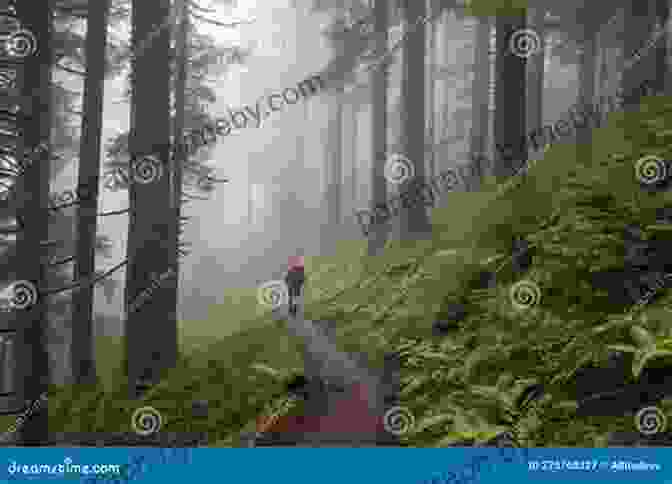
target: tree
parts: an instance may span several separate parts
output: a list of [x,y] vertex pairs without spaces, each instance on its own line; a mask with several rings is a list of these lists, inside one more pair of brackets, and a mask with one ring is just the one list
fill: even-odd
[[[95,270],[95,252],[98,209],[98,195],[104,82],[105,74],[109,0],[103,0],[94,5],[89,5],[88,14],[86,50],[86,77],[84,83],[82,130],[80,150],[79,176],[80,198],[77,212],[77,238],[75,274],[76,279],[82,281],[91,280]],[[71,355],[72,361],[73,383],[95,383],[96,377],[93,338],[93,285],[85,284],[73,294],[73,325]]]
[[512,12],[496,17],[496,47],[497,55],[495,63],[495,139],[496,149],[495,176],[505,178],[512,175],[517,169],[525,164],[527,159],[525,110],[526,62],[524,57],[513,54],[510,47],[511,38],[518,31],[525,29],[526,21],[525,10],[516,13]]
[[[592,106],[595,99],[595,86],[596,64],[597,51],[596,38],[596,32],[592,25],[587,23],[579,46],[578,69],[578,97],[577,101],[579,106]],[[579,160],[586,159],[591,156],[591,151],[590,145],[592,137],[592,127],[589,125],[577,130],[577,156]]]
[[660,92],[664,92],[668,95],[672,95],[672,35],[668,29],[664,27],[668,25],[672,9],[672,5],[670,5],[669,0],[656,0],[657,25],[665,32],[659,41],[659,45],[655,52],[657,57],[656,62],[658,69],[655,79],[661,84],[656,86]]
[[[402,121],[401,150],[403,155],[413,164],[414,178],[403,183],[399,187],[399,191],[412,191],[416,185],[425,177],[425,101],[425,74],[426,46],[425,24],[421,21],[426,15],[426,2],[406,0],[403,4],[404,15],[407,25],[414,26],[414,32],[406,37],[406,44],[403,60],[402,91],[401,103]],[[400,238],[405,239],[424,239],[431,235],[431,225],[425,208],[422,204],[414,203],[402,208],[400,215]]]
[[[372,72],[371,89],[372,131],[371,176],[371,211],[375,213],[376,206],[385,206],[387,199],[387,184],[384,174],[385,163],[387,156],[387,92],[388,68],[384,66]],[[387,48],[388,43],[389,3],[384,0],[374,0],[374,29],[376,36],[375,52],[379,57]],[[388,228],[387,224],[380,223],[372,226],[371,236],[368,243],[368,255],[376,255],[384,246]]]
[[472,115],[470,142],[470,152],[477,184],[485,173],[484,162],[487,158],[488,148],[490,109],[489,103],[490,97],[490,46],[491,28],[490,19],[486,17],[481,17],[477,20],[475,36],[474,57],[474,77],[472,91]]
[[324,145],[326,153],[325,160],[325,182],[326,188],[325,197],[327,214],[326,223],[322,229],[322,235],[321,252],[326,255],[334,250],[336,242],[340,236],[342,199],[341,193],[342,183],[342,159],[343,155],[342,142],[343,102],[342,98],[344,94],[342,88],[338,88],[329,95],[327,135],[327,139]]
[[176,0],[178,25],[175,31],[175,60],[174,97],[173,140],[175,148],[172,152],[170,163],[171,201],[172,217],[169,221],[172,243],[168,256],[170,260],[169,266],[173,268],[174,276],[166,282],[166,296],[168,301],[174,301],[176,305],[165,308],[171,310],[166,315],[168,325],[177,327],[178,323],[177,308],[177,303],[179,295],[179,265],[180,237],[183,231],[183,221],[181,213],[181,208],[183,201],[183,167],[187,160],[186,144],[182,142],[185,131],[186,111],[186,95],[188,76],[190,19],[187,0]]
[[[23,110],[18,118],[20,125],[16,149],[17,159],[24,160],[24,153],[31,161],[18,181],[17,190],[20,202],[17,218],[25,222],[24,229],[17,235],[17,257],[21,262],[18,280],[29,281],[37,291],[45,287],[46,271],[41,262],[41,242],[47,240],[48,223],[46,210],[49,187],[49,145],[51,126],[50,80],[51,76],[52,5],[50,1],[37,5],[22,2],[17,5],[16,12],[24,27],[35,36],[37,50],[17,65],[20,94],[24,97]],[[47,390],[49,379],[49,361],[46,337],[46,301],[39,297],[33,304],[16,312],[13,319],[16,327],[16,365],[18,388],[15,402],[21,409],[26,401],[38,401]],[[46,440],[48,431],[48,405],[44,402],[20,428],[20,438],[25,445],[38,445]]]
[[343,146],[346,154],[345,157],[348,161],[347,169],[344,165],[344,181],[347,182],[348,188],[344,199],[350,202],[344,207],[345,213],[344,220],[350,219],[353,223],[347,228],[354,238],[360,237],[360,230],[353,215],[357,210],[361,209],[358,195],[360,192],[359,188],[360,178],[358,173],[360,169],[360,160],[358,154],[359,133],[358,120],[361,109],[362,102],[361,98],[367,98],[364,102],[368,101],[369,94],[369,90],[359,89],[356,88],[346,94],[344,109],[344,135]]
[[538,35],[539,47],[532,55],[527,66],[528,70],[527,75],[527,84],[526,117],[527,133],[543,128],[543,101],[544,79],[545,51],[545,25],[546,9],[540,6],[536,6],[528,9],[528,27]]
[[[665,69],[665,59],[655,53],[658,49],[651,49],[647,44],[651,35],[655,30],[656,21],[660,21],[661,10],[655,1],[644,2],[632,0],[627,0],[625,10],[625,27],[623,35],[623,45],[626,64],[622,79],[622,85],[624,92],[633,92],[646,80],[656,79]],[[625,106],[632,107],[639,105],[639,97],[633,97],[624,101]],[[662,45],[662,41],[658,38],[657,45]],[[658,80],[655,87],[661,87]]]
[[[127,311],[125,324],[126,346],[126,367],[131,395],[138,396],[140,381],[155,383],[160,377],[161,371],[174,367],[178,356],[178,337],[176,324],[166,324],[167,305],[176,304],[166,299],[166,284],[155,284],[157,278],[170,273],[172,236],[170,232],[170,219],[175,214],[169,209],[172,205],[170,181],[167,168],[171,150],[170,113],[170,32],[164,28],[145,46],[141,56],[135,56],[132,61],[132,97],[131,128],[129,142],[131,183],[129,197],[129,223],[125,302]],[[167,24],[170,13],[170,0],[134,0],[132,4],[133,46],[137,53],[145,37],[155,30],[157,25]],[[134,303],[149,287],[154,287],[149,297],[140,304]]]
[[[215,93],[205,83],[210,66],[216,66],[220,70],[223,58],[228,59],[227,66],[244,61],[249,52],[234,46],[222,48],[214,45],[211,38],[197,33],[190,18],[227,28],[235,27],[248,21],[225,24],[209,20],[195,13],[194,10],[211,12],[192,2],[189,9],[190,19],[186,24],[189,39],[188,50],[192,53],[187,59],[184,90],[177,87],[175,110],[177,115],[179,104],[184,106],[183,121],[170,117],[167,129],[160,123],[145,122],[140,131],[150,130],[157,133],[150,138],[144,138],[134,128],[140,119],[148,120],[169,108],[169,104],[158,109],[158,91],[150,86],[156,75],[148,65],[147,58],[162,64],[161,59],[174,60],[176,71],[180,69],[178,56],[172,56],[169,50],[166,58],[151,55],[157,45],[164,47],[172,24],[180,16],[176,9],[169,22],[163,16],[159,25],[166,27],[158,29],[146,19],[141,21],[146,28],[144,34],[136,30],[132,40],[133,66],[128,96],[132,95],[131,131],[117,136],[110,140],[106,149],[108,159],[107,170],[115,176],[129,172],[129,159],[141,159],[147,166],[156,164],[144,156],[153,152],[162,160],[156,180],[146,185],[139,183],[129,183],[133,177],[123,176],[116,180],[118,188],[131,190],[129,197],[129,252],[128,263],[139,268],[127,271],[126,301],[132,314],[139,319],[141,310],[153,315],[152,321],[164,321],[169,329],[163,350],[157,347],[142,359],[143,329],[138,329],[131,335],[127,333],[127,353],[125,367],[133,369],[129,376],[134,386],[135,380],[144,380],[144,384],[149,385],[158,381],[160,371],[173,366],[177,353],[177,297],[178,257],[187,255],[179,238],[186,218],[177,213],[177,197],[183,203],[195,199],[201,199],[185,192],[184,188],[195,187],[200,193],[208,193],[214,190],[214,184],[228,181],[212,176],[213,169],[204,165],[210,151],[214,145],[209,136],[207,144],[194,150],[181,146],[186,137],[200,136],[206,131],[213,131],[216,120],[205,111],[206,104],[216,101]],[[148,258],[134,264],[131,255],[145,250],[150,246],[154,247],[154,261]],[[144,203],[133,194],[134,187],[151,201],[141,209],[136,203]],[[154,221],[154,229],[141,222],[145,216]],[[170,65],[166,79],[170,103]],[[163,273],[167,277],[157,286],[156,281]],[[136,112],[139,105],[148,107],[140,114]],[[156,111],[151,107],[150,98],[157,103]],[[153,96],[146,98],[141,93],[151,91]],[[176,155],[172,163],[165,164],[172,154]],[[133,271],[143,274],[142,280],[133,275]],[[139,72],[146,76],[142,82],[138,81]],[[127,331],[132,324],[127,317],[126,324]],[[143,138],[143,142],[134,144],[138,137]],[[163,151],[168,159],[161,158]],[[129,363],[129,356],[136,362]],[[135,300],[144,302],[134,305]],[[180,100],[181,90],[185,96]],[[140,297],[143,292],[149,295]]]
[[431,146],[431,149],[425,150],[427,177],[431,179],[436,176],[435,155],[434,145],[436,144],[435,121],[437,111],[435,105],[435,90],[437,66],[436,59],[437,50],[436,39],[438,28],[438,20],[435,13],[437,6],[435,0],[427,0],[428,9],[428,13],[434,20],[427,23],[427,44],[426,49],[427,55],[426,70],[426,91],[425,89],[427,108],[426,106],[427,136],[426,146]]
[[[47,308],[47,318],[46,337],[49,348],[51,376],[51,383],[62,383],[69,379],[71,368],[69,354],[71,319],[71,290],[78,286],[72,284],[72,269],[70,265],[74,261],[75,245],[73,238],[74,215],[73,208],[77,203],[74,188],[61,193],[54,203],[58,206],[47,210],[49,241],[43,241],[40,258],[46,268],[45,288],[41,288]],[[82,113],[73,107],[81,93],[71,89],[72,85],[83,76],[83,60],[84,37],[79,34],[81,21],[73,16],[72,10],[63,4],[56,6],[50,46],[55,57],[52,67],[56,68],[51,80],[51,111],[50,180],[54,179],[77,155],[76,144],[78,140],[77,132],[70,126]],[[10,206],[16,205],[19,191],[17,184],[25,175],[25,163],[21,162],[15,148],[5,145],[2,150],[3,167],[0,171],[3,197]],[[5,239],[3,244],[6,249],[0,261],[3,283],[8,284],[17,279],[22,267],[21,260],[17,258],[16,241]],[[113,61],[105,64],[106,73],[115,72],[119,68],[114,63],[115,45],[108,48]],[[106,250],[105,237],[97,236],[94,249],[99,253]],[[116,282],[110,279],[101,279],[99,283],[107,289],[113,288]],[[114,11],[113,20],[118,21],[118,11]],[[85,18],[86,12],[75,12]]]

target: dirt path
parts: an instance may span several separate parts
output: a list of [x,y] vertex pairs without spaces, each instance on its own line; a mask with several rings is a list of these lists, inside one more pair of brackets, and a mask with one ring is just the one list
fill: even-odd
[[[322,391],[312,392],[306,400],[306,416],[322,416],[333,415],[337,407],[341,407],[350,396],[350,389],[357,384],[362,384],[366,389],[366,397],[372,414],[380,417],[381,421],[385,412],[386,396],[393,392],[393,387],[384,373],[372,371],[354,357],[338,349],[333,332],[333,324],[327,321],[313,321],[304,319],[301,303],[296,317],[289,316],[286,306],[276,311],[276,319],[286,320],[288,329],[293,335],[301,338],[305,342],[304,357],[306,378],[318,377],[327,383],[328,388]],[[305,436],[306,443],[319,446],[337,440],[349,445],[375,445],[376,441],[390,441],[390,435],[383,435],[379,432],[375,433],[367,432],[340,433],[336,436],[322,432]],[[340,386],[342,391],[337,390]]]

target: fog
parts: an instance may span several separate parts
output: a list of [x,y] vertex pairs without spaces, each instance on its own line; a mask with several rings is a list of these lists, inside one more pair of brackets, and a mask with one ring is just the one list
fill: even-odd
[[[284,106],[258,127],[250,126],[219,139],[208,160],[219,178],[229,178],[228,184],[218,184],[207,200],[190,203],[183,208],[183,214],[191,217],[182,239],[191,243],[189,256],[182,259],[178,308],[180,319],[190,321],[206,319],[209,305],[223,302],[225,288],[253,288],[262,282],[279,276],[289,255],[298,249],[305,249],[306,255],[318,255],[324,218],[323,202],[325,183],[323,141],[326,137],[328,107],[324,95],[319,93],[306,101]],[[332,50],[321,32],[330,17],[309,10],[308,1],[303,8],[295,8],[286,0],[265,1],[241,0],[237,9],[218,9],[218,21],[253,17],[254,23],[231,29],[211,26],[204,30],[223,43],[236,42],[255,49],[245,64],[211,76],[218,100],[208,108],[214,116],[228,116],[228,108],[255,104],[259,98],[292,86],[321,70],[331,58]],[[358,108],[357,127],[344,124],[343,135],[346,140],[354,128],[358,133],[356,146],[344,145],[344,177],[356,172],[357,179],[343,185],[344,238],[357,236],[352,213],[358,207],[365,207],[369,200],[367,180],[370,163],[370,115],[367,102]],[[544,119],[549,122],[559,118],[576,97],[576,66],[553,65],[556,60],[547,61],[546,92],[544,102]],[[129,104],[121,101],[126,81],[118,77],[105,83],[103,141],[129,128]],[[109,236],[114,243],[109,258],[97,257],[97,269],[111,268],[126,256],[128,216],[121,215],[99,219],[99,233]],[[123,270],[113,274],[119,285],[110,303],[97,296],[94,312],[117,317],[123,313],[123,291],[125,274]],[[128,208],[128,192],[101,190],[100,212]],[[76,185],[77,164],[74,160],[52,183],[52,191],[65,190]],[[450,146],[440,163],[444,167],[454,166],[461,148]],[[280,210],[276,201],[296,197],[292,210]],[[392,83],[391,100],[399,94]],[[455,35],[464,39],[466,34],[458,30]]]

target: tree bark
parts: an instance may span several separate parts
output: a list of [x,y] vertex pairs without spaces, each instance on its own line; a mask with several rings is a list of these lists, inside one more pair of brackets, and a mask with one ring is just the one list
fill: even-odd
[[[175,300],[169,301],[170,291],[166,291],[168,280],[173,277],[168,270],[173,269],[171,218],[173,218],[170,177],[167,173],[170,154],[170,101],[169,30],[165,28],[133,63],[132,100],[132,117],[129,144],[132,159],[157,169],[154,177],[140,178],[141,173],[133,174],[147,183],[132,182],[129,189],[129,208],[128,265],[126,276],[126,318],[125,323],[126,345],[126,366],[131,396],[136,398],[143,390],[135,387],[143,382],[155,383],[159,380],[161,371],[176,366],[178,349],[177,326],[165,322],[174,308]],[[132,44],[136,50],[143,39],[159,25],[167,21],[170,11],[170,0],[134,0],[132,5],[133,31]],[[147,155],[153,155],[160,160],[160,165],[153,163]],[[157,284],[159,278],[166,274],[165,279]]]
[[354,176],[356,163],[356,147],[355,143],[356,133],[356,100],[353,92],[349,92],[344,95],[343,106],[343,137],[342,141],[343,157],[343,218],[344,228],[347,233],[348,238],[350,238],[351,233],[355,234],[356,225],[352,214],[359,208],[357,206]]
[[527,67],[527,95],[526,106],[527,110],[526,121],[527,128],[525,132],[530,133],[543,127],[543,102],[544,80],[545,50],[545,40],[546,34],[544,24],[546,12],[546,8],[540,7],[528,8],[528,16],[529,28],[533,30],[538,34],[540,42],[540,47],[538,52],[530,57]]
[[359,207],[359,161],[357,148],[359,143],[358,130],[359,104],[355,102],[350,105],[348,121],[351,127],[350,150],[351,165],[350,168],[350,190],[352,195],[351,204],[351,209],[349,213],[353,222],[353,238],[359,237],[359,229],[354,222],[352,216]]
[[658,40],[655,54],[656,58],[655,62],[657,71],[655,76],[656,82],[656,90],[667,95],[672,95],[672,26],[668,24],[672,7],[670,0],[655,0],[657,24],[660,29],[664,31],[662,38]]
[[[110,0],[102,0],[89,8],[86,39],[86,77],[84,82],[82,131],[78,180],[79,203],[77,207],[77,231],[75,275],[75,281],[92,281],[95,269],[95,255],[101,142],[107,30]],[[84,285],[73,293],[73,316],[71,356],[72,362],[73,384],[96,383],[93,324],[93,306],[94,286],[89,284]]]
[[495,131],[496,160],[494,170],[496,177],[503,179],[512,175],[521,167],[527,162],[525,107],[526,79],[526,59],[513,54],[509,46],[511,37],[517,30],[526,28],[526,16],[524,10],[518,16],[496,16],[496,45],[497,55],[495,63]]
[[[413,193],[425,177],[425,88],[426,34],[425,23],[420,21],[426,14],[426,5],[424,1],[404,0],[403,5],[407,26],[414,29],[413,33],[407,36],[403,58],[402,93],[401,100],[402,127],[401,140],[401,154],[411,161],[415,177],[399,185],[399,193]],[[400,209],[400,238],[408,240],[426,239],[431,237],[431,226],[425,206],[421,203],[408,203]]]
[[340,236],[341,220],[342,154],[342,131],[343,109],[342,101],[343,91],[341,88],[330,94],[329,105],[329,117],[327,129],[326,156],[326,199],[327,221],[322,231],[323,235],[322,250],[324,255],[331,254],[336,248],[336,242]]
[[[580,107],[586,107],[595,105],[595,85],[596,67],[597,49],[595,32],[591,29],[585,29],[583,41],[579,51],[578,70],[578,81],[579,89],[577,103]],[[577,127],[577,134],[576,145],[578,150],[577,154],[578,160],[586,160],[591,156],[592,150],[590,146],[592,138],[592,125],[588,124],[586,127]]]
[[[435,101],[436,67],[437,67],[436,56],[437,51],[436,46],[436,37],[438,28],[437,24],[438,20],[433,20],[427,24],[427,61],[426,82],[427,86],[426,90],[427,114],[427,141],[425,147],[429,146],[429,149],[425,149],[426,167],[427,178],[431,179],[436,176],[435,165],[435,145],[438,141],[435,134],[435,120],[436,116]],[[434,19],[437,6],[434,0],[428,0],[428,14]]]
[[[371,210],[374,214],[375,206],[387,203],[387,184],[384,174],[384,168],[387,155],[387,137],[388,67],[384,66],[373,71],[371,83],[372,137],[371,170]],[[374,7],[374,30],[376,34],[375,48],[379,56],[386,51],[388,45],[389,5],[386,0],[375,0]],[[389,225],[381,223],[373,224],[368,245],[368,255],[376,255],[383,249],[389,230]]]
[[[47,266],[40,263],[42,252],[41,242],[48,239],[48,213],[46,209],[48,202],[50,171],[51,100],[52,26],[53,4],[48,1],[37,5],[27,2],[17,2],[16,9],[24,28],[32,32],[36,39],[37,51],[18,63],[18,74],[17,84],[24,99],[22,112],[17,116],[21,128],[17,142],[17,151],[19,158],[23,153],[32,160],[17,184],[20,200],[17,217],[24,221],[24,230],[17,235],[17,257],[22,263],[19,268],[19,280],[30,281],[38,290],[44,288],[47,280]],[[16,387],[15,402],[17,413],[24,409],[26,401],[35,402],[45,395],[49,384],[49,361],[47,341],[47,301],[39,297],[36,303],[11,315],[16,329],[15,356]],[[39,445],[48,439],[48,413],[46,400],[42,400],[37,408],[19,430],[18,439],[22,445],[33,446]]]
[[622,85],[625,96],[623,104],[626,109],[636,109],[639,105],[641,97],[637,95],[630,96],[626,94],[637,92],[643,81],[656,82],[657,69],[656,56],[651,49],[645,47],[652,34],[655,21],[653,4],[648,0],[629,0],[625,9],[625,26],[623,34],[623,40],[625,63],[622,81]]
[[490,81],[490,47],[491,25],[489,17],[478,18],[475,35],[474,74],[472,93],[472,125],[470,137],[470,153],[473,170],[472,190],[477,190],[485,173],[485,160],[487,159],[489,126],[490,115],[489,111]]
[[186,146],[184,142],[186,94],[188,73],[187,73],[189,54],[188,34],[189,30],[189,11],[186,0],[175,0],[177,4],[179,24],[175,30],[176,72],[174,80],[174,92],[175,114],[173,121],[173,146],[170,171],[171,193],[173,217],[169,220],[173,244],[170,249],[169,256],[175,275],[166,282],[167,304],[167,324],[171,327],[178,325],[177,305],[179,298],[179,255],[181,232],[181,213],[183,181],[183,167],[187,160]]

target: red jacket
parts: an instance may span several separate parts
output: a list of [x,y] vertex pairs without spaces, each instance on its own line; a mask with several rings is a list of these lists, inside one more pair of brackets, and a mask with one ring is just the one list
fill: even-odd
[[288,259],[288,270],[290,271],[297,270],[303,270],[304,268],[304,257],[302,256],[290,256]]

